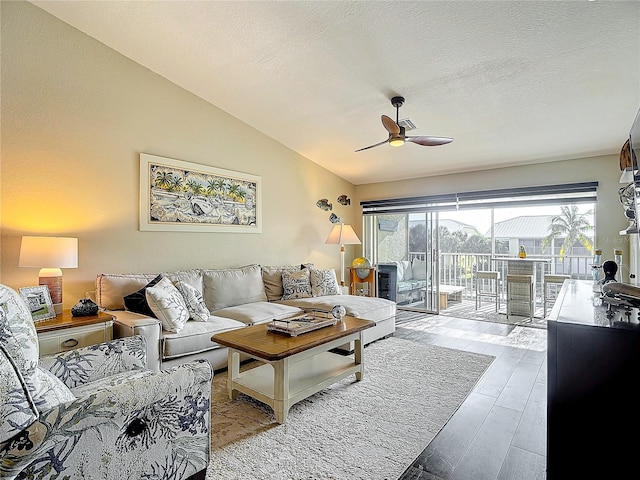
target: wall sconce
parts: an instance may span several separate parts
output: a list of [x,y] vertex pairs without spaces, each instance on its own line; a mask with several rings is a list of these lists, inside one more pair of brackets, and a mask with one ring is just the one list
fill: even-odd
[[345,244],[360,244],[361,242],[350,225],[340,224],[334,226],[324,244],[340,244],[341,262],[341,286],[344,286],[344,270]]
[[56,314],[62,313],[62,273],[61,268],[78,268],[78,239],[66,237],[51,237],[23,236],[22,238],[19,261],[19,267],[40,268],[39,275],[39,284],[48,286]]

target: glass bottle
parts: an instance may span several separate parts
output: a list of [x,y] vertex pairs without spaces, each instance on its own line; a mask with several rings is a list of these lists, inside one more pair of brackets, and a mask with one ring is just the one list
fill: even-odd
[[519,258],[526,258],[527,255],[526,252],[524,245],[521,245],[519,248]]
[[617,273],[619,281],[622,281],[622,265],[623,261],[622,254],[623,254],[622,250],[618,249],[614,249],[614,262],[617,264],[618,268],[618,273]]
[[602,249],[596,249],[594,254],[592,268],[592,276],[594,285],[598,285],[600,278],[600,270],[602,262]]

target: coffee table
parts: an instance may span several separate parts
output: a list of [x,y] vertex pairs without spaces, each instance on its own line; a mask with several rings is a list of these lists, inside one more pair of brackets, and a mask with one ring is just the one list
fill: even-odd
[[[322,328],[293,337],[286,334],[267,331],[265,323],[214,335],[211,340],[228,348],[228,391],[230,399],[235,399],[240,391],[268,405],[274,410],[276,422],[281,424],[285,422],[291,406],[330,385],[354,373],[357,381],[362,380],[364,369],[364,344],[362,340],[362,332],[366,329],[374,326],[375,322],[346,316],[337,325]],[[265,364],[240,373],[240,364],[241,354],[260,361]],[[346,356],[329,351],[350,341],[354,341],[354,356]]]

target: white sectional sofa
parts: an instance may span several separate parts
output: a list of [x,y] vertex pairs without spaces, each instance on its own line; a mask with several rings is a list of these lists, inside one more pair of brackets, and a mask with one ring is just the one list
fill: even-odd
[[[157,370],[201,358],[208,360],[215,370],[227,367],[227,349],[211,341],[212,334],[290,317],[311,309],[329,310],[336,305],[344,306],[348,315],[376,322],[376,326],[364,331],[365,344],[390,335],[395,331],[396,303],[386,299],[339,294],[334,271],[314,269],[312,265],[274,266],[247,265],[239,268],[217,269],[195,269],[155,274],[98,274],[96,281],[96,299],[99,306],[114,316],[114,338],[141,335],[147,338],[147,354],[149,367]],[[206,307],[204,315],[192,312],[197,321],[190,319],[177,329],[166,316],[171,309],[170,301],[164,311],[154,301],[159,286],[171,283],[198,295]],[[154,307],[160,314],[154,315],[145,299],[151,299]],[[310,278],[308,287],[303,284],[306,274]],[[349,352],[353,346],[346,344],[341,348]],[[154,285],[148,285],[164,278],[168,279]]]

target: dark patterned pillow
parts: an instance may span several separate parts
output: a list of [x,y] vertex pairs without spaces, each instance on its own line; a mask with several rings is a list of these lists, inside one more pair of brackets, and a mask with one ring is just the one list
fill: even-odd
[[146,289],[155,285],[164,277],[162,275],[158,275],[146,285],[139,290],[123,297],[123,299],[126,310],[146,315],[150,317],[156,317],[150,308],[146,298]]
[[304,298],[308,298],[312,297],[310,278],[310,273],[309,269],[305,268],[300,270],[290,272],[285,270],[282,274],[283,293],[282,300]]

